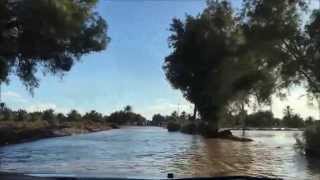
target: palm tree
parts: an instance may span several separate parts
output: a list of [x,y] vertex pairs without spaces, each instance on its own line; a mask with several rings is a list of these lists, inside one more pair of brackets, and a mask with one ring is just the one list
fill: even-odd
[[132,112],[132,106],[128,105],[126,107],[125,105],[124,111],[127,112],[125,113]]

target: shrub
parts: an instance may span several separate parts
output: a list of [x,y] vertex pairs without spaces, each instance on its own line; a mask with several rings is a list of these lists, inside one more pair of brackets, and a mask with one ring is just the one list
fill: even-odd
[[75,110],[71,110],[67,116],[68,121],[81,121],[82,119],[82,117],[80,113],[77,113],[79,112]]
[[304,133],[305,145],[306,149],[306,153],[315,154],[316,154],[320,155],[320,139],[319,141],[320,133],[320,123],[318,123],[305,129]]
[[181,127],[179,126],[181,125],[176,122],[170,122],[167,124],[167,128],[169,132],[172,132],[179,131]]
[[181,127],[181,132],[189,134],[196,134],[198,130],[198,129],[195,123],[188,123],[184,125]]

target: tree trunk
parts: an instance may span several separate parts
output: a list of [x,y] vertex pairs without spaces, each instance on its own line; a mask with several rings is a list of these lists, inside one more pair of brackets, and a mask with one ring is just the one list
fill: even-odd
[[195,103],[194,105],[194,109],[193,116],[192,120],[195,121],[196,120],[197,112],[197,108]]
[[206,117],[205,120],[206,124],[203,128],[202,130],[204,131],[204,135],[208,137],[214,138],[218,136],[218,120],[215,114],[209,114],[211,115],[207,114],[210,115]]
[[246,114],[244,106],[245,106],[244,103],[241,103],[241,110],[240,115],[242,123],[242,134],[244,137],[245,133],[245,129],[246,123],[245,125]]

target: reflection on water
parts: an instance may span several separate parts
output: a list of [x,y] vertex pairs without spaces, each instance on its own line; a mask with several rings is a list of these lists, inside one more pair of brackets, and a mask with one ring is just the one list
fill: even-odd
[[[205,139],[199,136],[188,135],[179,133],[168,133],[165,129],[153,127],[141,127],[139,128],[128,128],[75,136],[47,139],[34,142],[8,146],[0,148],[0,170],[14,172],[75,175],[119,177],[165,177],[167,173],[173,173],[177,176],[205,176],[228,175],[250,175],[259,176],[282,177],[286,179],[320,179],[320,164],[319,160],[311,159],[307,159],[293,148],[295,141],[293,132],[257,131],[249,131],[245,135],[254,139],[254,142],[247,143],[235,142],[227,140],[211,139]],[[233,132],[237,134],[241,134],[241,132]]]

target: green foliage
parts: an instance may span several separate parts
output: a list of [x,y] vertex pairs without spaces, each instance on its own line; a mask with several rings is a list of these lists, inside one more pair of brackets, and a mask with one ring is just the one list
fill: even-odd
[[35,75],[40,66],[46,72],[63,75],[63,73],[69,71],[78,59],[85,54],[104,50],[110,39],[106,36],[107,24],[95,10],[96,0],[61,0],[57,1],[49,0],[25,0],[21,1],[1,0],[0,5],[0,77],[1,81],[6,80],[8,76],[8,72],[14,72],[23,81],[27,88],[31,89],[39,86],[39,80]]
[[67,114],[67,120],[70,121],[81,121],[82,119],[82,117],[80,113],[79,114],[77,110],[72,110],[68,113],[70,114]]
[[194,123],[188,123],[184,125],[181,127],[181,132],[189,134],[195,134],[200,131],[196,124]]
[[93,110],[91,111],[90,112],[85,114],[83,117],[84,120],[96,121],[96,122],[100,121],[101,122],[103,121],[103,117],[101,113],[96,112],[96,111]]
[[56,119],[61,122],[64,122],[67,118],[63,113],[59,113],[56,115]]
[[276,127],[280,125],[280,121],[277,119],[273,117],[273,113],[269,111],[261,111],[248,115],[245,121],[245,125],[248,127]]
[[14,113],[15,115],[14,120],[17,121],[21,121],[28,120],[29,119],[29,115],[28,114],[25,110],[20,109]]
[[268,103],[270,99],[270,95],[274,92],[275,80],[273,73],[265,63],[259,61],[256,57],[249,44],[244,30],[240,23],[239,18],[235,14],[230,4],[226,1],[208,1],[208,7],[197,17],[187,16],[185,22],[178,19],[174,19],[170,29],[173,33],[169,38],[169,45],[174,51],[166,58],[163,68],[169,81],[173,87],[180,90],[186,98],[197,106],[202,119],[216,126],[219,119],[219,114],[223,112],[229,105],[235,102],[247,102],[250,97],[254,96],[261,103]]
[[176,111],[174,111],[170,114],[172,115],[164,116],[160,114],[155,114],[152,118],[151,125],[160,126],[166,125],[170,122],[173,122],[181,124],[187,123],[192,120],[192,116],[184,111],[183,110],[180,114]]
[[42,120],[42,112],[31,112],[30,114],[29,112],[30,118],[30,120],[33,121],[37,121]]
[[320,66],[319,43],[319,25],[320,15],[319,10],[313,10],[312,14],[309,20],[305,21],[307,7],[307,3],[303,0],[285,0],[281,1],[273,0],[245,0],[243,11],[243,25],[247,39],[252,42],[250,48],[258,54],[255,55],[265,62],[269,67],[273,67],[275,73],[278,74],[278,83],[277,87],[282,88],[288,87],[292,85],[304,85],[309,93],[318,97],[320,90],[320,75],[318,70]]
[[315,122],[316,124],[316,120],[312,117],[308,117],[307,119],[306,117],[305,124],[306,127],[314,125]]
[[2,81],[3,82],[7,82],[7,78],[9,74],[9,65],[7,61],[2,57],[0,55],[0,85]]
[[132,106],[128,105],[124,107],[124,111],[128,113],[128,112],[132,112]]
[[8,108],[4,106],[5,107],[1,108],[0,113],[0,120],[3,121],[9,121],[14,119],[14,114],[11,109]]
[[[237,33],[233,31],[234,23],[233,14],[230,4],[225,2],[223,3],[213,3],[200,15],[196,17],[187,16],[185,23],[178,19],[174,19],[170,29],[173,33],[169,38],[169,44],[173,49],[172,54],[166,57],[164,67],[167,79],[168,79],[174,88],[180,89],[185,97],[190,101],[196,104],[202,117],[207,120],[211,119],[216,120],[214,115],[218,112],[220,107],[218,104],[223,103],[223,99],[215,95],[219,94],[221,89],[220,85],[221,77],[221,67],[224,61],[228,61],[236,47],[233,47],[238,43],[236,38],[233,36]],[[215,87],[210,87],[211,84]]]
[[304,132],[304,137],[306,145],[307,148],[314,149],[319,151],[320,149],[320,143],[319,139],[320,135],[320,123],[318,123],[312,126],[307,127]]
[[141,126],[147,124],[146,118],[139,114],[134,112],[118,111],[110,114],[110,116],[104,116],[100,113],[93,110],[84,114],[83,116],[76,110],[71,110],[66,116],[62,113],[55,113],[53,109],[48,109],[42,112],[38,111],[39,112],[28,112],[24,110],[20,110],[14,111],[8,108],[4,105],[0,110],[0,121],[4,123],[10,123],[14,121],[19,121],[24,123],[31,124],[37,126],[37,124],[43,125],[58,126],[60,125],[65,126],[69,126],[72,124],[77,126],[88,125],[90,128],[90,124],[99,124],[108,123],[106,124],[113,123],[117,128],[117,125],[136,125]]
[[[306,16],[308,9],[307,3],[303,0],[244,0],[240,9],[237,13],[227,1],[208,1],[208,7],[197,17],[187,16],[185,22],[174,18],[171,27],[172,34],[169,38],[169,45],[174,51],[165,59],[164,68],[167,78],[173,87],[180,90],[186,98],[197,106],[202,119],[214,124],[219,120],[219,115],[224,114],[231,109],[241,112],[245,111],[244,107],[252,105],[252,97],[260,105],[269,103],[271,95],[294,85],[305,86],[308,94],[319,101],[320,93],[320,49],[320,33],[319,29],[320,17],[320,10],[314,10],[308,21],[303,20]],[[301,127],[304,123],[298,115],[285,116],[284,123],[291,127]]]
[[162,114],[156,114],[154,115],[153,115],[151,123],[151,125],[160,126],[161,126],[168,123],[167,119],[166,117],[161,115]]
[[293,113],[291,108],[288,106],[287,106],[284,111],[284,116],[282,121],[282,125],[286,127],[293,128],[300,128],[304,127],[304,122],[302,118],[297,114],[295,114]]
[[56,120],[56,115],[55,117],[54,110],[52,109],[47,109],[49,110],[45,110],[42,114],[42,119],[46,121],[51,122]]
[[117,111],[112,113],[111,113],[107,119],[108,122],[114,123],[122,125],[142,125],[146,124],[146,120],[142,115],[129,111]]

